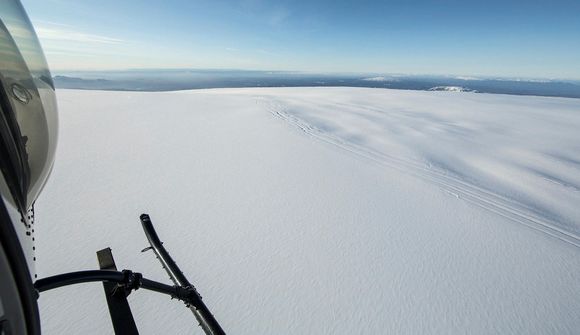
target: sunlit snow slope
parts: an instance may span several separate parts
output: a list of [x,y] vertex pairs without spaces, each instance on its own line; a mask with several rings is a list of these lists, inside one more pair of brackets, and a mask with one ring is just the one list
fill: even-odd
[[[152,253],[139,253],[147,244],[137,216],[149,212],[165,245],[198,289],[228,334],[489,334],[532,333],[575,334],[580,325],[580,99],[527,97],[468,93],[342,88],[253,88],[156,93],[81,91],[59,91],[61,134],[54,172],[37,204],[37,263],[40,277],[67,271],[96,268],[96,250],[111,246],[119,268],[131,268],[152,279],[169,282]],[[40,298],[43,327],[46,334],[104,334],[112,331],[101,285],[87,284],[43,293]],[[179,303],[140,289],[129,298],[142,334],[202,333],[190,312]]]

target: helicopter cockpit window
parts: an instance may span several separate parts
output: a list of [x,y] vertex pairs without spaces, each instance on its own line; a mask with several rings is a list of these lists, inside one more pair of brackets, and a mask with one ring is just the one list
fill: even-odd
[[54,87],[50,73],[39,43],[31,24],[20,3],[13,0],[2,0],[0,4],[0,60],[0,107],[1,111],[0,126],[4,128],[2,132],[2,169],[17,206],[22,210],[27,210],[35,200],[43,186],[51,170],[56,147],[57,117]]

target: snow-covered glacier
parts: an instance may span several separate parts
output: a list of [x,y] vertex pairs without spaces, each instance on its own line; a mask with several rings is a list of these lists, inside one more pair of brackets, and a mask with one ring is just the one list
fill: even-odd
[[[194,284],[227,333],[236,334],[513,334],[575,334],[580,325],[580,99],[483,94],[329,87],[221,89],[150,93],[59,90],[60,139],[54,171],[36,205],[38,276],[97,267],[95,252],[110,245],[118,266],[142,272],[148,278],[169,282],[153,254],[139,252],[147,244],[137,216],[149,212],[166,247]],[[101,284],[87,284],[42,293],[40,299],[43,330],[47,334],[111,334],[112,329]],[[201,333],[191,313],[178,302],[140,289],[129,297],[141,334]]]

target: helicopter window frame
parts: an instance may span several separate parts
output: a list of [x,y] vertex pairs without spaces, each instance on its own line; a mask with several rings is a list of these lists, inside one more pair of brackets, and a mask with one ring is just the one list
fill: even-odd
[[28,166],[27,156],[25,146],[15,115],[5,88],[3,78],[0,78],[0,167],[7,185],[18,208],[22,213],[26,213],[26,203],[30,177],[30,170]]

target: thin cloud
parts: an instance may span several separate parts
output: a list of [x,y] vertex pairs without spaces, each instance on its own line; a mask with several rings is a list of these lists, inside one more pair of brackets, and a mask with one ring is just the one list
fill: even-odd
[[57,28],[55,24],[50,27],[40,25],[36,27],[36,32],[39,38],[39,39],[49,41],[59,41],[76,42],[94,44],[120,44],[125,42],[124,40],[100,35],[84,33],[69,29],[62,28],[68,26],[61,25]]
[[33,22],[34,27],[47,26],[47,25],[51,26],[66,27],[71,28],[72,26],[67,24],[51,21],[42,20],[34,19]]
[[43,47],[49,66],[53,69],[64,69],[68,70],[78,68],[99,68],[114,67],[110,64],[120,64],[120,60],[127,58],[129,53],[127,49],[128,43],[124,40],[108,36],[101,35],[82,32],[70,25],[46,21],[34,21],[36,33]]

